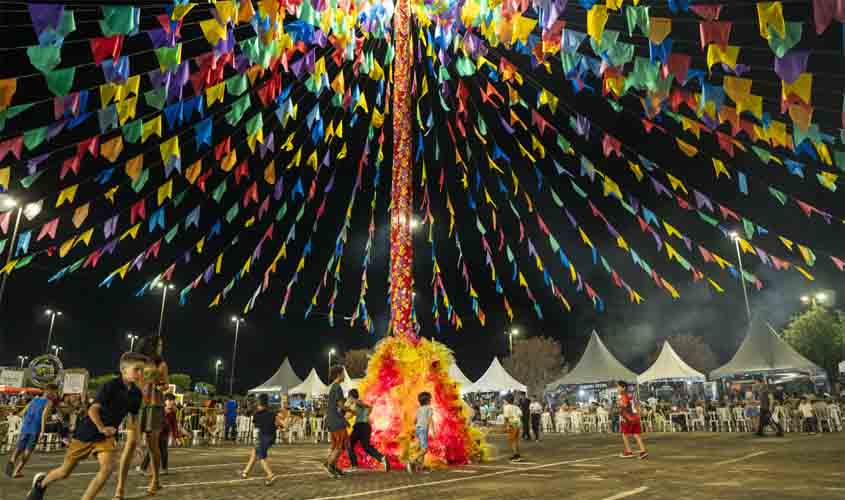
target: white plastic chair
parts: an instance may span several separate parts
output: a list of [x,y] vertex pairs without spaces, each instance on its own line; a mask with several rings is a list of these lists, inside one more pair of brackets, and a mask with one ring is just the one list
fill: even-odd
[[833,426],[837,432],[842,432],[842,423],[840,411],[838,406],[834,405],[829,405],[828,410],[830,421],[832,422]]
[[736,424],[736,432],[749,432],[750,428],[749,422],[744,413],[744,408],[740,407],[733,407],[734,420]]
[[726,407],[717,407],[718,425],[721,432],[727,429],[727,432],[733,432],[733,423],[731,417],[730,409]]
[[690,421],[691,430],[693,431],[699,427],[702,431],[706,431],[706,427],[705,412],[703,407],[696,407],[692,413],[692,417]]
[[3,451],[6,452],[12,450],[16,445],[20,433],[20,429],[22,425],[22,418],[13,414],[6,417],[7,428],[7,440]]
[[541,426],[544,433],[551,433],[553,430],[553,423],[551,414],[547,411],[542,413],[541,420]]
[[567,431],[568,419],[568,414],[563,412],[555,412],[555,424],[556,432],[560,433],[564,433]]

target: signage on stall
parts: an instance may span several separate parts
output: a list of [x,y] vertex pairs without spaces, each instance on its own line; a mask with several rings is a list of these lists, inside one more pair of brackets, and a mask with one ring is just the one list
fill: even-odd
[[33,359],[29,366],[30,370],[30,377],[33,384],[39,388],[43,388],[50,384],[59,384],[63,371],[63,366],[59,358],[49,354],[44,354]]
[[19,387],[23,387],[24,383],[24,370],[6,369],[2,369],[0,372],[0,386]]

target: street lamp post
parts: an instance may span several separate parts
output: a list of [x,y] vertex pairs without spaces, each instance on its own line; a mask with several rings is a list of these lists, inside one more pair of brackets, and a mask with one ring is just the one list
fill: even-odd
[[[13,227],[13,231],[9,244],[7,255],[5,262],[6,266],[11,261],[15,249],[16,241],[22,216],[25,210],[28,218],[33,217],[39,213],[40,209],[36,204],[29,204],[25,206],[18,202],[15,198],[8,196],[4,196],[0,201],[0,208],[4,208],[8,210],[12,210],[16,209],[15,223]],[[0,279],[0,308],[2,306],[7,279],[10,273],[4,273]]]
[[729,234],[730,238],[734,241],[737,255],[740,274],[740,279],[742,286],[746,308],[747,316],[749,323],[751,322],[751,313],[749,301],[743,267],[739,241],[739,236],[737,232],[734,231]]
[[520,332],[516,329],[514,328],[509,331],[504,332],[508,336],[509,342],[509,348],[510,354],[512,357],[513,353],[513,337],[518,335],[519,333]]
[[233,395],[233,386],[235,377],[236,355],[238,339],[239,331],[239,327],[241,323],[246,321],[242,318],[234,316],[230,319],[235,325],[235,336],[233,352],[232,361],[232,365],[230,383],[230,395]]
[[48,352],[50,348],[55,320],[57,316],[61,316],[63,313],[60,311],[49,309],[46,310],[46,315],[50,316],[50,324],[48,334],[47,344],[46,345],[45,352]]
[[130,340],[130,352],[134,351],[134,344],[137,339],[138,341],[139,336],[131,333],[127,334],[127,339]]
[[25,363],[29,358],[28,356],[20,355],[19,354],[18,359],[20,363],[20,368],[23,369],[25,364]]
[[56,357],[58,357],[60,356],[60,352],[63,350],[63,346],[53,345],[52,344],[51,349]]
[[218,359],[215,364],[215,389],[217,389],[219,377],[219,372],[223,364],[222,360]]
[[160,318],[158,330],[158,337],[162,337],[163,327],[163,323],[165,308],[166,301],[167,291],[174,288],[174,284],[170,284],[160,281],[156,285],[156,287],[162,289],[162,299],[160,313]]
[[330,379],[331,376],[332,358],[335,353],[335,349],[331,348],[328,353],[328,366],[327,375]]

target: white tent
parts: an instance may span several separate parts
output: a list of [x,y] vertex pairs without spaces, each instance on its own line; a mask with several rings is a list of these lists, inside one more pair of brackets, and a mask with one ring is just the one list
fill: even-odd
[[795,350],[779,337],[772,327],[762,320],[755,320],[749,325],[748,334],[731,360],[726,364],[710,373],[711,378],[719,378],[741,373],[761,372],[783,370],[803,370],[822,371],[819,367],[799,354]]
[[289,389],[303,383],[293,370],[288,358],[285,358],[282,364],[272,377],[259,386],[249,390],[249,394],[266,393],[278,393],[287,394]]
[[631,382],[636,382],[637,375],[619,362],[607,349],[595,331],[593,331],[591,337],[582,357],[573,369],[557,380],[547,385],[546,390],[553,390],[562,385],[596,384],[620,380]]
[[341,385],[342,390],[343,388],[344,393],[348,393],[349,390],[353,389],[357,389],[362,379],[358,378],[358,379],[351,378],[348,373],[345,366],[343,370],[344,379]]
[[448,370],[448,374],[453,381],[461,385],[462,391],[472,385],[471,381],[462,371],[458,366],[456,362],[455,362],[450,365]]
[[527,387],[523,384],[512,377],[502,366],[497,357],[494,359],[489,367],[479,380],[464,389],[463,393],[478,393],[508,391],[518,391],[527,392]]
[[683,379],[687,380],[692,379],[704,381],[705,375],[692,368],[682,359],[677,354],[671,346],[668,341],[665,341],[658,357],[651,367],[637,377],[637,382],[642,384],[659,380]]
[[308,398],[315,398],[328,394],[328,388],[320,379],[313,367],[305,381],[295,387],[289,389],[288,394],[303,394]]

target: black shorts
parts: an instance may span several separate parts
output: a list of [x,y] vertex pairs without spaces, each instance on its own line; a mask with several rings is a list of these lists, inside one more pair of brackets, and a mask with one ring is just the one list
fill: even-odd
[[259,434],[258,441],[257,445],[255,449],[256,454],[256,458],[260,460],[265,460],[268,456],[268,452],[271,447],[275,442],[275,435],[267,434]]

